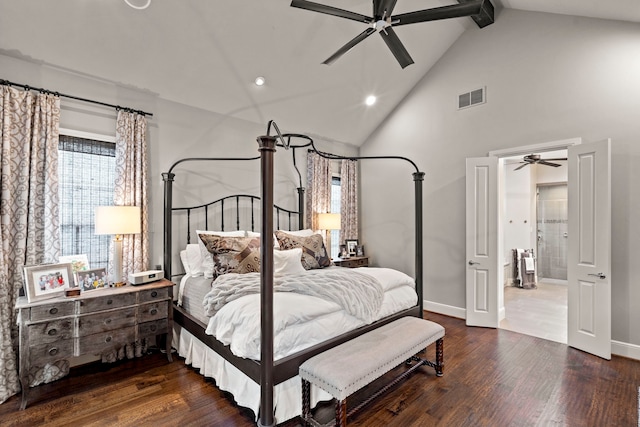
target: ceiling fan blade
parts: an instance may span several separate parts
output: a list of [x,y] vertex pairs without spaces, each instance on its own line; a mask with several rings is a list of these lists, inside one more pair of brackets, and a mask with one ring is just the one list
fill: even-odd
[[559,167],[562,165],[555,163],[549,162],[545,160],[541,160],[536,163],[540,164],[555,167]]
[[521,169],[528,165],[530,163],[523,163],[522,165],[514,169],[514,171],[516,171]]
[[395,32],[392,27],[388,27],[381,31],[380,30],[380,34],[387,45],[403,69],[410,65],[414,63],[414,62],[402,43],[397,36]]
[[373,28],[369,27],[364,31],[357,36],[342,47],[331,56],[322,63],[324,64],[330,65],[351,49],[356,45],[372,34],[377,31]]
[[566,158],[544,158],[546,159],[542,159],[540,160],[547,161],[565,161],[568,159]]
[[480,13],[482,9],[483,0],[474,0],[465,3],[428,9],[396,15],[391,17],[392,25],[396,26],[401,25],[438,20],[460,17],[476,15]]
[[373,10],[374,16],[376,20],[386,18],[391,16],[393,10],[396,4],[397,0],[374,0],[373,5],[374,9]]
[[373,19],[364,15],[349,11],[333,7],[304,0],[292,0],[291,7],[295,7],[335,16],[360,22],[369,23],[373,22]]

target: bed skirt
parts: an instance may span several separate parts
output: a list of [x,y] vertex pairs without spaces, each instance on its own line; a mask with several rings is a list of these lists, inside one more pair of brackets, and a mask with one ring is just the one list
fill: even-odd
[[[174,323],[173,338],[173,344],[179,355],[185,359],[185,363],[199,370],[200,374],[214,379],[218,388],[232,394],[237,404],[252,410],[257,421],[259,413],[260,397],[260,386],[223,358],[179,325]],[[275,386],[273,399],[274,403],[275,419],[278,424],[302,414],[302,407],[301,380],[298,375]],[[311,394],[311,403],[313,408],[319,401],[328,401],[332,399],[331,395],[312,385]]]

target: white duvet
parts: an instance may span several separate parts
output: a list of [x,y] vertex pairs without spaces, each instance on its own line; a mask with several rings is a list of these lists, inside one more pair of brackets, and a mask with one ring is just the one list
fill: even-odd
[[[276,360],[345,332],[364,325],[363,321],[346,313],[338,304],[316,297],[287,292],[275,292],[274,297],[274,356]],[[206,333],[214,336],[223,343],[229,345],[234,354],[241,357],[259,360],[260,356],[260,294],[251,294],[229,302],[213,316],[209,320]],[[376,320],[398,311],[412,307],[418,302],[413,279],[404,273],[395,270],[384,268],[365,267],[357,269],[359,272],[375,277],[383,287],[384,298]],[[340,267],[328,267],[327,271]]]

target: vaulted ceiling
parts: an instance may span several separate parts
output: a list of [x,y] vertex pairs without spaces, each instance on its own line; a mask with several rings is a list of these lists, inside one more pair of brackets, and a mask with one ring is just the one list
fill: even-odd
[[[135,10],[120,0],[0,0],[0,53],[29,59],[123,85],[151,92],[161,98],[258,123],[275,119],[283,130],[299,132],[360,146],[383,120],[439,59],[464,31],[481,31],[469,17],[397,27],[396,32],[416,63],[402,70],[380,37],[371,36],[330,66],[321,64],[327,57],[364,29],[365,24],[290,7],[290,0],[153,0],[147,9]],[[640,22],[640,2],[632,0],[493,0],[498,23],[502,7],[534,11]],[[398,0],[394,14],[453,4],[456,0]],[[371,16],[371,0],[314,0],[321,3]],[[368,108],[363,101],[371,93],[378,97],[377,103]],[[265,76],[266,84],[260,87],[253,84],[256,76]],[[133,4],[143,4],[147,0],[129,0]]]

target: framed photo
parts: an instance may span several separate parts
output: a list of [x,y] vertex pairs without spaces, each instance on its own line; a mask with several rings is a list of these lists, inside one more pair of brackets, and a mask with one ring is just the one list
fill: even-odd
[[59,257],[59,263],[72,263],[72,270],[74,274],[79,271],[89,270],[89,265],[88,258],[86,254],[80,254],[76,255],[67,255]]
[[356,256],[356,248],[358,245],[358,240],[356,239],[354,240],[345,240],[346,248],[347,248],[347,252],[349,256]]
[[356,256],[359,257],[364,257],[365,255],[364,251],[364,247],[362,245],[358,245],[357,247],[356,245]]
[[78,271],[76,274],[76,280],[77,286],[81,288],[83,292],[84,291],[89,291],[102,288],[109,286],[107,272],[105,268],[99,268],[90,270]]
[[339,258],[346,258],[348,257],[348,253],[347,250],[346,245],[339,245],[340,249],[339,254]]
[[48,264],[32,266],[24,266],[25,292],[29,302],[37,301],[52,298],[64,294],[65,289],[72,287],[74,278],[71,263],[61,263],[59,264]]

